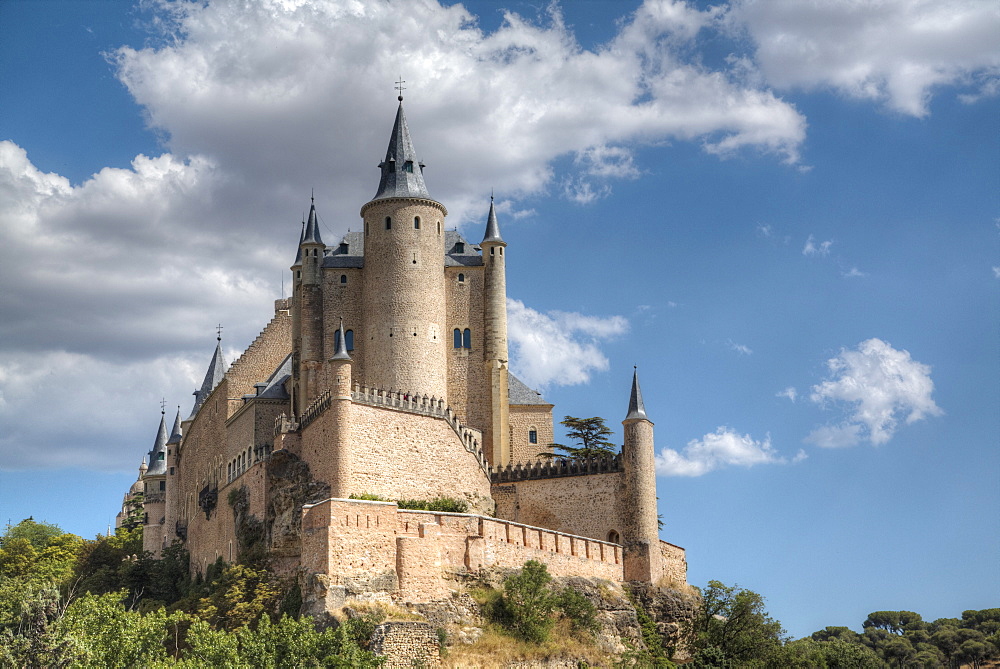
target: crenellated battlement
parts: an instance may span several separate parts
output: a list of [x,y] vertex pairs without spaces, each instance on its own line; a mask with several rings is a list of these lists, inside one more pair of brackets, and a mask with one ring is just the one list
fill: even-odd
[[550,460],[540,460],[535,462],[490,468],[491,482],[495,484],[526,480],[554,478],[595,474],[623,472],[624,468],[620,454],[615,456],[595,457],[582,459],[554,458]]

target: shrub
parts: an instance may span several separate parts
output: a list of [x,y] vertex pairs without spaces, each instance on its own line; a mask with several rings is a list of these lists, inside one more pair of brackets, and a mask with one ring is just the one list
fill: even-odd
[[544,564],[531,560],[526,563],[519,574],[508,577],[503,583],[503,608],[506,615],[505,625],[516,636],[526,641],[539,643],[546,640],[554,623],[553,614],[557,601],[549,587],[551,579]]

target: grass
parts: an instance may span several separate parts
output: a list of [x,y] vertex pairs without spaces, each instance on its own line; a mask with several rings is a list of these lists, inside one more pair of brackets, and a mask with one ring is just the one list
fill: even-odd
[[494,624],[487,624],[482,635],[473,645],[457,644],[450,647],[447,656],[443,660],[442,667],[453,669],[475,667],[504,667],[516,662],[552,660],[563,660],[582,661],[594,666],[612,666],[614,657],[604,652],[592,642],[573,634],[568,620],[560,620],[554,627],[548,640],[539,644],[525,642],[511,637]]

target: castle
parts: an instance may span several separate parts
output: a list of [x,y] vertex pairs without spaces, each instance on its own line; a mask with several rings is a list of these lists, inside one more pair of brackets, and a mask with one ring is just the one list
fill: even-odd
[[[163,415],[149,460],[124,502],[119,525],[131,515],[143,519],[145,549],[155,554],[178,540],[190,552],[192,571],[201,572],[219,558],[229,563],[265,554],[273,570],[300,576],[307,608],[328,611],[351,596],[425,602],[447,597],[457,576],[485,569],[515,569],[531,558],[545,563],[554,576],[592,576],[618,581],[686,583],[685,550],[659,539],[652,423],[646,415],[637,376],[633,374],[621,453],[604,459],[538,458],[553,440],[552,405],[510,373],[508,363],[505,250],[492,198],[482,241],[478,245],[445,228],[446,208],[430,196],[408,129],[401,96],[375,196],[361,207],[363,231],[347,233],[334,247],[322,242],[314,202],[302,229],[293,265],[293,297],[276,301],[274,317],[227,371],[218,343],[188,419],[177,416],[169,433]],[[467,514],[401,509],[398,500],[461,499]]]

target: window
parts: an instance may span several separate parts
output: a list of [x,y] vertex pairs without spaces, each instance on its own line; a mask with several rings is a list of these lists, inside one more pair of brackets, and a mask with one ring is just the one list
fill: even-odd
[[414,229],[420,230],[420,218],[415,216],[414,221]]
[[463,342],[463,348],[468,349],[472,349],[471,342],[471,333],[470,329],[466,328],[463,333],[462,344]]
[[396,160],[392,159],[388,162],[388,169],[389,173],[395,173],[395,161]]
[[534,444],[538,444],[537,429],[531,428],[528,433],[528,437],[529,443]]
[[159,483],[159,490],[162,491],[160,492],[165,491],[165,481],[163,480],[162,479]]
[[408,173],[413,173],[413,162],[408,160],[409,161],[405,161],[404,166],[404,171]]
[[391,230],[392,226],[392,224],[391,217],[386,217],[385,220],[385,229],[387,230]]
[[157,461],[161,461],[165,459],[165,454],[162,452],[160,452],[157,457]]
[[455,253],[460,254],[464,253],[465,251],[465,247],[464,243],[458,241],[455,245]]
[[613,530],[608,533],[607,541],[611,543],[620,544],[620,534],[616,531]]
[[347,276],[345,275],[341,275],[340,279],[340,283],[342,284],[346,284],[347,282]]
[[[345,346],[348,351],[354,350],[354,334],[353,330],[347,330],[345,333]],[[340,341],[340,333],[339,330],[334,332],[334,347],[335,351],[339,347]]]
[[347,254],[349,250],[349,245],[346,243],[341,242],[339,246],[338,252],[342,254]]
[[437,234],[440,235],[441,233],[441,223],[439,220],[437,223]]
[[458,282],[460,283],[464,283],[465,279],[465,277],[463,273],[459,273],[458,276]]
[[462,334],[460,330],[456,328],[453,332],[453,336],[454,342],[453,346],[457,349],[462,348]]

